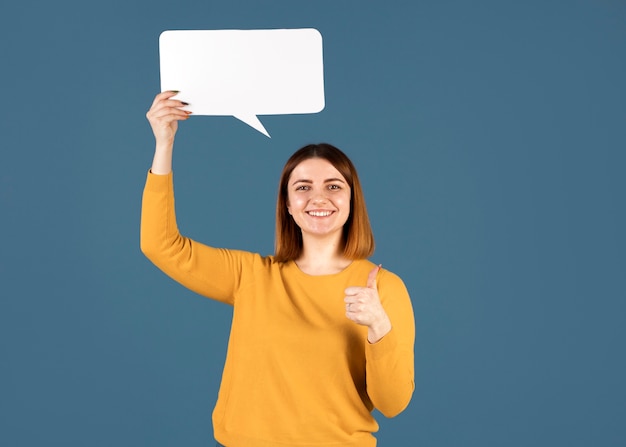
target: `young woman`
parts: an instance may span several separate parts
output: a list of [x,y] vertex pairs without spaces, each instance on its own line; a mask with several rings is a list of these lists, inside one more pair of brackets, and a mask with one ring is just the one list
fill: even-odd
[[166,274],[197,293],[233,306],[233,319],[221,385],[213,415],[214,434],[218,442],[228,447],[371,447],[377,445],[373,433],[379,429],[371,411],[375,408],[388,417],[396,416],[409,404],[414,388],[414,319],[409,295],[400,277],[366,260],[374,251],[374,242],[357,173],[352,163],[339,149],[327,144],[309,145],[294,153],[283,169],[278,190],[275,255],[267,256],[241,251],[210,247],[182,236],[176,224],[171,166],[174,141],[179,121],[187,119],[190,114],[182,109],[186,104],[172,98],[177,92],[165,92],[157,95],[147,115],[156,140],[154,159],[144,188],[141,230],[141,248],[145,255]]

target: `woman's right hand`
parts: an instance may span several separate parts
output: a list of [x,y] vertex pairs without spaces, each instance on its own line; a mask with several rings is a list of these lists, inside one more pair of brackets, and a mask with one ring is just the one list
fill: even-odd
[[175,136],[178,126],[178,121],[188,119],[192,112],[183,110],[181,108],[188,105],[187,103],[171,98],[180,92],[174,91],[166,91],[156,95],[152,105],[146,115],[152,129],[157,145],[172,145],[174,141]]

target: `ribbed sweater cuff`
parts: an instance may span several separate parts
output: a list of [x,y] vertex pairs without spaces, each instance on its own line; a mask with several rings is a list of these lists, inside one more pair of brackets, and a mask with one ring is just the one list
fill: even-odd
[[381,339],[375,343],[366,343],[366,352],[367,356],[373,360],[379,359],[384,357],[395,350],[398,344],[396,333],[393,328]]
[[154,174],[148,170],[147,178],[145,186],[145,190],[152,191],[163,191],[164,189],[171,188],[173,183],[173,171],[168,174],[160,175]]

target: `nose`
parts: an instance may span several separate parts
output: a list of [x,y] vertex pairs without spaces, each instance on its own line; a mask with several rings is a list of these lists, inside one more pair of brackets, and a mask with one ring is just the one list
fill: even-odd
[[324,190],[320,191],[317,191],[312,198],[312,202],[315,203],[324,203],[328,201],[326,194]]

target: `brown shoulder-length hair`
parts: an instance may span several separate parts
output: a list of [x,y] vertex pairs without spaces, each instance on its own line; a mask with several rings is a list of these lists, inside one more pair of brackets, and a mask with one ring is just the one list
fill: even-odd
[[366,259],[374,253],[375,244],[360,182],[355,168],[352,162],[340,149],[326,143],[308,145],[298,150],[289,158],[284,167],[280,178],[276,214],[275,261],[284,262],[297,259],[302,253],[303,245],[301,231],[288,211],[287,207],[288,197],[288,182],[291,175],[296,166],[307,159],[316,158],[324,159],[331,163],[345,179],[351,190],[350,211],[348,219],[344,225],[342,242],[343,254],[347,259]]

